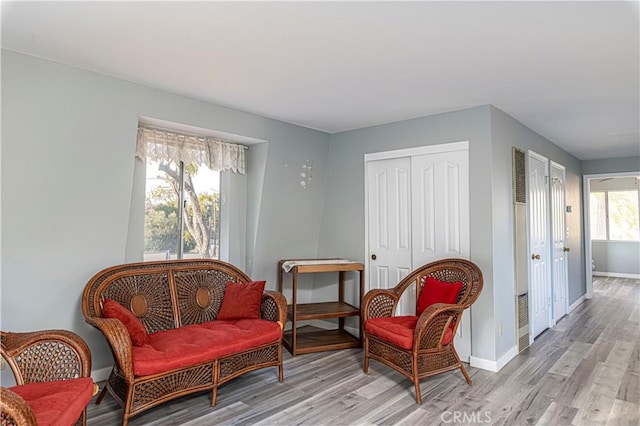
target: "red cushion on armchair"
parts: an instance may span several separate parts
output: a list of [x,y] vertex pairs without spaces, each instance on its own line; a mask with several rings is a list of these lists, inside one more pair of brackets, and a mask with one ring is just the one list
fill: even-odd
[[[397,316],[393,317],[374,318],[366,321],[365,328],[366,332],[388,342],[402,348],[411,350],[413,346],[413,341],[414,333],[419,316]],[[449,344],[453,339],[453,331],[451,327],[448,327],[442,340],[443,345]]]
[[54,426],[71,425],[75,424],[90,401],[93,395],[93,381],[90,377],[58,381],[32,383],[8,388],[23,398],[34,412],[38,426],[50,425]]
[[440,281],[432,277],[427,276],[419,297],[416,312],[418,316],[431,305],[436,303],[455,304],[463,284],[462,282],[446,282]]
[[365,328],[366,332],[405,349],[412,349],[414,332],[419,316],[396,316],[394,317],[373,318],[365,322]]

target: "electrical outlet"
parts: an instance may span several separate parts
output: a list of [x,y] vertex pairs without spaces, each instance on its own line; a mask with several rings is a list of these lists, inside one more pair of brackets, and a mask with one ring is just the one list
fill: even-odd
[[503,336],[503,323],[500,323],[499,328],[499,335],[502,336]]

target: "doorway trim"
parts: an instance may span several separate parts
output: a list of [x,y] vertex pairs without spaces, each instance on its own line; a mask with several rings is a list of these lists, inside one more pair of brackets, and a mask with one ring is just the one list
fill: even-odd
[[593,286],[592,261],[591,227],[590,220],[590,180],[612,177],[631,177],[638,176],[640,169],[639,171],[621,172],[608,173],[588,174],[583,175],[583,201],[584,232],[585,262],[585,268],[586,290],[585,299],[593,299]]
[[368,153],[364,155],[364,162],[366,163],[370,161],[383,160],[405,157],[409,157],[417,155],[433,154],[437,153],[468,150],[469,146],[469,141],[458,141],[460,142],[455,142],[432,145],[427,145],[410,148],[386,151],[380,152]]

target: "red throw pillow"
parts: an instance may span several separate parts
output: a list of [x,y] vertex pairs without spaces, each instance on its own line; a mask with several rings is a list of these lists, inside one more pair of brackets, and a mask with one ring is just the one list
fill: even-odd
[[102,316],[106,318],[114,318],[120,320],[125,326],[129,333],[133,345],[141,346],[149,342],[149,337],[145,328],[141,320],[137,317],[129,310],[116,301],[111,299],[105,299],[103,302]]
[[240,283],[230,282],[226,283],[225,292],[220,310],[217,317],[218,320],[249,319],[261,319],[261,308],[262,297],[266,281],[255,281],[247,283]]
[[440,281],[432,277],[427,276],[419,297],[416,313],[418,316],[431,305],[437,303],[455,304],[458,296],[463,285],[461,281],[455,282],[446,282]]

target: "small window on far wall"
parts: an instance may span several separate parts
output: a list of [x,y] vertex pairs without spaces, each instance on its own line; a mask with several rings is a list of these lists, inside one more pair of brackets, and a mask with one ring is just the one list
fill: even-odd
[[612,191],[590,192],[590,210],[591,238],[595,240],[632,241],[636,241],[640,240],[640,222],[638,190],[624,190],[622,191]]

